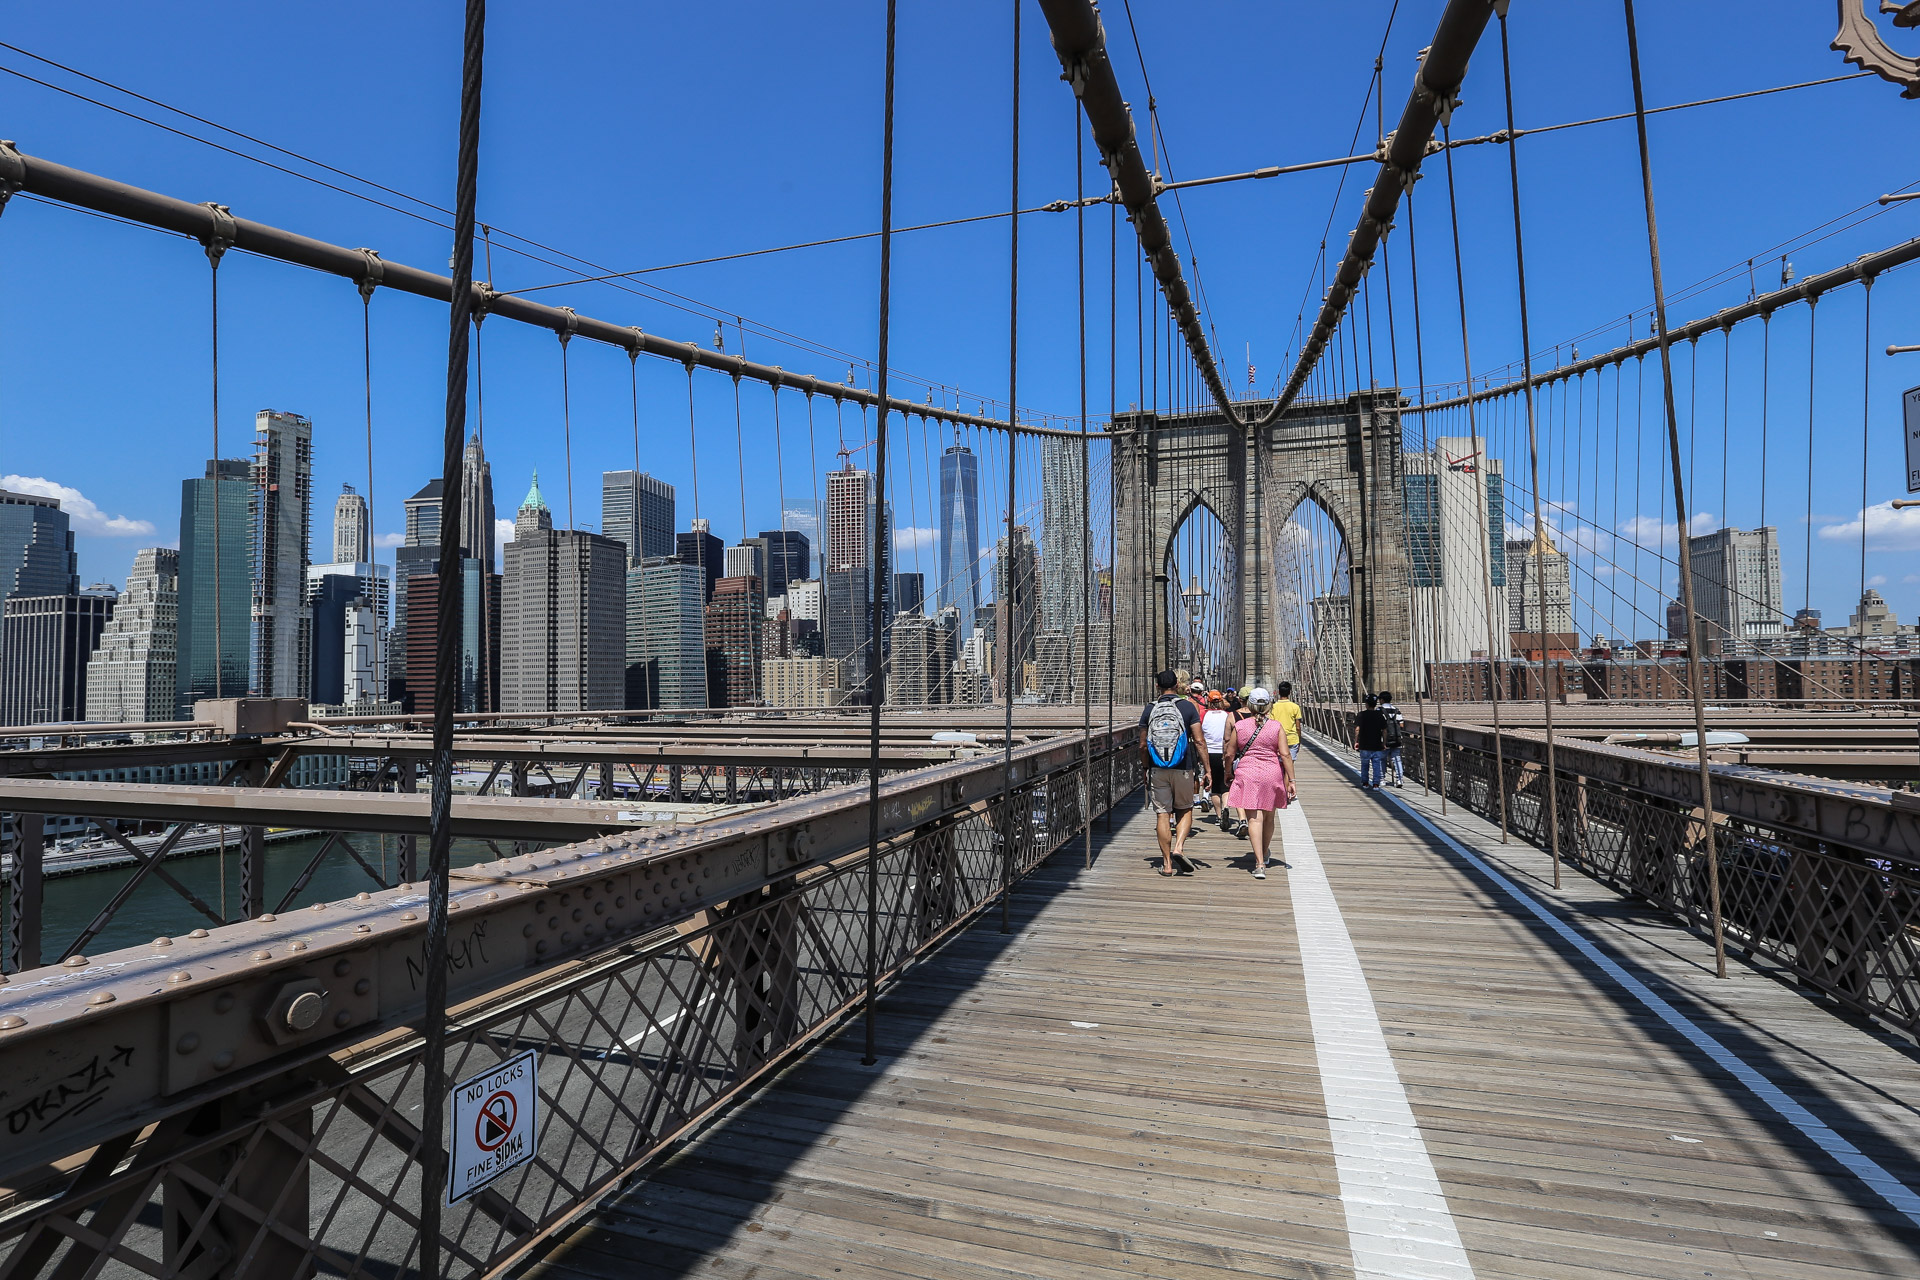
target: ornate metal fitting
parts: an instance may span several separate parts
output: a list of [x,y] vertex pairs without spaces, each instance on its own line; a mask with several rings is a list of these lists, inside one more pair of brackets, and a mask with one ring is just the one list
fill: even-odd
[[[1903,98],[1920,98],[1920,59],[1898,54],[1885,42],[1875,21],[1866,11],[1867,0],[1838,0],[1839,29],[1830,45],[1831,49],[1842,53],[1844,60],[1903,87]],[[1920,0],[1897,3],[1893,0],[1881,0],[1878,13],[1893,15],[1893,25],[1902,28],[1920,27]]]
[[223,254],[234,245],[237,232],[237,224],[231,216],[229,207],[211,201],[201,203],[212,214],[213,228],[210,234],[200,238],[210,263],[217,269]]
[[12,195],[23,188],[26,175],[25,162],[12,140],[0,140],[0,213],[3,213]]
[[634,335],[632,344],[628,347],[628,353],[631,360],[637,361],[637,357],[641,353],[644,342],[644,332],[639,326],[631,326],[631,331]]
[[492,311],[497,294],[487,282],[471,282],[473,297],[471,311],[473,322],[477,327]]
[[384,281],[384,264],[380,258],[377,250],[362,247],[354,250],[365,257],[367,264],[366,272],[358,282],[358,289],[364,303],[369,303],[376,288]]
[[578,331],[578,323],[577,314],[572,307],[563,307],[559,309],[565,314],[565,329],[556,330],[557,336],[564,348]]

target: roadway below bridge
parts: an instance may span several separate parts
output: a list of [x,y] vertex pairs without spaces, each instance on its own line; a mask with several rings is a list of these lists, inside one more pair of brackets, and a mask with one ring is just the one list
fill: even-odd
[[535,1270],[545,1280],[631,1280],[636,1277],[1109,1277],[1346,1276],[1912,1276],[1920,1267],[1920,1059],[1904,1040],[1810,998],[1760,967],[1734,962],[1729,981],[1715,981],[1709,944],[1665,915],[1572,872],[1555,892],[1544,855],[1412,789],[1362,794],[1338,760],[1302,756],[1302,804],[1282,813],[1285,868],[1254,881],[1247,844],[1202,823],[1178,879],[1157,877],[1152,818],[1130,800],[1086,870],[1075,840],[1016,892],[1011,934],[990,913],[912,969],[879,1003],[879,1065],[863,1067],[857,1023],[820,1045],[702,1132],[678,1145],[547,1251]]

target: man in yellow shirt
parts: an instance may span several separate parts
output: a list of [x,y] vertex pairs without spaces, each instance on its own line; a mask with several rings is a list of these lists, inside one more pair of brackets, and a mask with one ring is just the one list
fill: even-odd
[[1303,715],[1303,709],[1291,699],[1291,683],[1282,681],[1277,686],[1277,698],[1272,709],[1272,717],[1280,723],[1284,729],[1290,756],[1297,759],[1301,739],[1300,732]]

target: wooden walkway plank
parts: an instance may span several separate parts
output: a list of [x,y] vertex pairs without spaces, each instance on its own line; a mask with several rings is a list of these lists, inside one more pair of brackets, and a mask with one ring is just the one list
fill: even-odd
[[[1920,1275],[1920,1232],[1665,1023],[1379,795],[1362,794],[1328,763],[1302,755],[1303,812],[1397,1079],[1364,1086],[1361,1100],[1404,1095],[1470,1269],[1424,1262],[1418,1221],[1355,1207],[1380,1192],[1350,1181],[1370,1167],[1336,1162],[1339,1124],[1329,1119],[1327,1075],[1347,1060],[1309,1016],[1310,984],[1286,868],[1254,881],[1247,845],[1202,822],[1189,845],[1191,874],[1161,879],[1151,818],[1129,800],[1084,872],[1077,841],[1016,891],[1014,935],[986,918],[909,971],[879,1007],[880,1066],[861,1067],[857,1025],[815,1048],[580,1226],[532,1269],[540,1280],[645,1280],[673,1276],[943,1280],[1352,1275],[1361,1226],[1368,1250],[1401,1250],[1406,1277],[1777,1277],[1781,1280]],[[1446,828],[1909,1186],[1920,1180],[1920,1059],[1751,968],[1717,985],[1694,935],[1570,872],[1559,895],[1544,885],[1544,857],[1455,812]]]

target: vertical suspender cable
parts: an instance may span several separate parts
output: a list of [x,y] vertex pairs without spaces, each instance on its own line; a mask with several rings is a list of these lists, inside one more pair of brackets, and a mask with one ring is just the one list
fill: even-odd
[[1108,452],[1109,540],[1108,597],[1105,618],[1108,640],[1108,661],[1105,678],[1107,699],[1107,785],[1106,831],[1111,833],[1113,812],[1117,800],[1114,787],[1115,756],[1112,748],[1117,622],[1117,488],[1115,484],[1114,451],[1119,445],[1111,430],[1117,409],[1117,205],[1116,201],[1109,204],[1110,221],[1109,230],[1110,284],[1109,313],[1109,436]]
[[[1426,402],[1422,313],[1418,288],[1417,246],[1414,191],[1406,191],[1409,269],[1412,298],[1418,401]],[[1444,700],[1436,696],[1431,688],[1430,669],[1416,674],[1426,677],[1427,695],[1434,702],[1436,717],[1436,775],[1442,814],[1447,814],[1447,790],[1445,780],[1445,743]],[[1441,651],[1441,629],[1438,614],[1438,599],[1444,584],[1434,583],[1428,587],[1428,632],[1433,660],[1437,662]],[[1435,467],[1431,500],[1434,515],[1436,544],[1433,550],[1433,564],[1439,565],[1439,473],[1437,460],[1429,464]],[[1427,424],[1427,414],[1420,416],[1421,451],[1430,454],[1434,448]],[[1423,785],[1426,780],[1423,768]]]
[[1678,537],[1679,580],[1687,626],[1688,681],[1694,712],[1713,941],[1717,978],[1727,977],[1711,770],[1705,722],[1699,625],[1695,605],[1684,482],[1681,471],[1662,266],[1657,227],[1633,0],[1623,0],[1648,239],[1669,446],[1672,463]]
[[[1720,529],[1734,525],[1734,514],[1726,504],[1726,436],[1732,415],[1732,392],[1734,388],[1734,326],[1729,324],[1720,330]],[[1746,629],[1734,626],[1735,618],[1727,618],[1728,631],[1737,637]]]
[[1762,397],[1761,411],[1761,473],[1759,489],[1759,527],[1764,528],[1766,524],[1769,428],[1770,384],[1770,333],[1771,311],[1762,311],[1763,326]]
[[814,394],[810,387],[806,392],[807,422],[809,450],[809,472],[812,484],[813,502],[811,513],[814,545],[810,547],[810,560],[817,555],[819,568],[814,571],[820,580],[824,591],[826,568],[826,530],[822,529],[818,484],[819,477],[814,418]]
[[869,838],[866,874],[867,906],[865,1029],[865,1066],[876,1063],[875,1002],[878,960],[878,876],[879,846],[880,730],[885,678],[881,647],[887,592],[886,470],[888,435],[888,390],[889,360],[895,61],[897,0],[888,0],[886,12],[877,371],[878,418],[876,433],[875,514],[872,520],[872,572],[869,674],[870,708],[869,735]]
[[211,265],[210,279],[212,435],[213,451],[211,464],[213,573],[214,579],[214,698],[224,698],[224,651],[222,629],[224,606],[221,537],[221,475],[219,465],[219,348],[218,271],[221,259],[230,242],[222,239],[209,239],[206,243],[206,252]]
[[1810,611],[1811,540],[1812,528],[1811,512],[1813,485],[1816,383],[1817,296],[1810,296],[1808,300],[1809,314],[1809,359],[1807,484],[1805,543],[1803,569],[1803,609]]
[[1864,629],[1866,622],[1865,596],[1866,588],[1868,483],[1870,422],[1871,338],[1871,288],[1873,277],[1863,277],[1865,291],[1863,333],[1862,442],[1860,572],[1860,603],[1856,611],[1860,619],[1855,646],[1856,662],[1855,697],[1861,700],[1862,710],[1866,705]]
[[[420,1271],[423,1280],[441,1280],[441,1209],[446,1186],[446,1154],[442,1144],[446,1082],[447,930],[451,832],[452,733],[459,674],[456,644],[462,610],[458,537],[442,537],[439,548],[430,807],[429,896],[422,1060]],[[472,278],[486,0],[466,0],[459,128],[447,384],[443,444],[443,478],[457,477],[461,465],[468,385],[468,348],[472,306]],[[443,528],[460,528],[460,485],[443,482]]]
[[1083,729],[1082,794],[1086,801],[1081,815],[1084,832],[1083,865],[1090,869],[1092,857],[1091,689],[1090,676],[1093,579],[1091,569],[1091,477],[1087,414],[1086,283],[1084,169],[1081,111],[1076,98],[1075,119],[1077,286],[1078,298],[1080,447],[1083,515],[1086,526],[1082,538],[1081,590],[1083,607],[1081,632]]
[[[575,679],[573,693],[573,710],[583,712],[589,709],[585,630],[589,587],[590,547],[570,537],[567,552],[578,602],[574,610],[575,621],[574,652]],[[573,312],[571,308],[561,308],[567,313],[569,325],[567,329],[556,331],[562,355],[563,411],[563,441],[567,496],[567,527],[570,534],[575,531],[571,454],[569,349],[572,334]],[[559,706],[550,706],[549,710],[560,710]]]
[[[383,620],[379,606],[378,554],[373,531],[374,489],[374,453],[373,448],[370,331],[370,304],[374,289],[374,280],[370,276],[362,280],[359,291],[363,301],[363,378],[365,394],[365,427],[367,462],[366,516],[363,530],[365,556],[370,570],[369,599],[375,606],[374,674],[381,676],[385,665],[378,659],[387,638],[381,627]],[[379,700],[385,700],[386,690],[378,687],[375,694]],[[384,835],[382,847],[384,857]]]
[[1006,599],[999,605],[1004,621],[994,639],[1006,674],[1005,689],[1002,843],[1001,933],[1009,932],[1013,863],[1014,810],[1012,793],[1013,707],[1015,673],[1018,665],[1015,638],[1018,628],[1018,576],[1015,572],[1015,501],[1017,437],[1013,429],[1018,419],[1018,276],[1021,0],[1013,0],[1009,308],[1009,396],[1008,401],[1006,546],[1000,561],[1004,567]]
[[1514,123],[1506,4],[1497,6],[1499,22],[1506,114],[1510,141],[1508,147],[1520,329],[1534,531],[1532,563],[1527,569],[1534,575],[1539,613],[1540,673],[1545,732],[1546,773],[1543,803],[1546,807],[1554,887],[1561,888],[1561,867],[1552,692],[1549,687],[1552,668],[1548,628],[1546,581],[1546,529],[1542,514],[1538,438],[1531,356],[1520,197],[1518,192],[1517,143]]
[[575,521],[573,495],[573,474],[571,464],[570,401],[570,381],[569,352],[571,333],[568,329],[557,332],[562,358],[563,424],[563,442],[567,497],[567,526],[569,533],[575,530]]
[[1443,119],[1448,194],[1463,356],[1463,383],[1469,390],[1465,405],[1470,441],[1470,455],[1479,481],[1475,484],[1477,520],[1480,530],[1482,577],[1488,648],[1489,693],[1494,729],[1495,776],[1490,789],[1498,798],[1502,843],[1508,842],[1508,818],[1500,716],[1499,661],[1495,620],[1490,567],[1490,540],[1496,532],[1489,528],[1488,489],[1491,462],[1485,457],[1471,390],[1472,381],[1469,333],[1464,290],[1464,269],[1461,252],[1449,124]]

